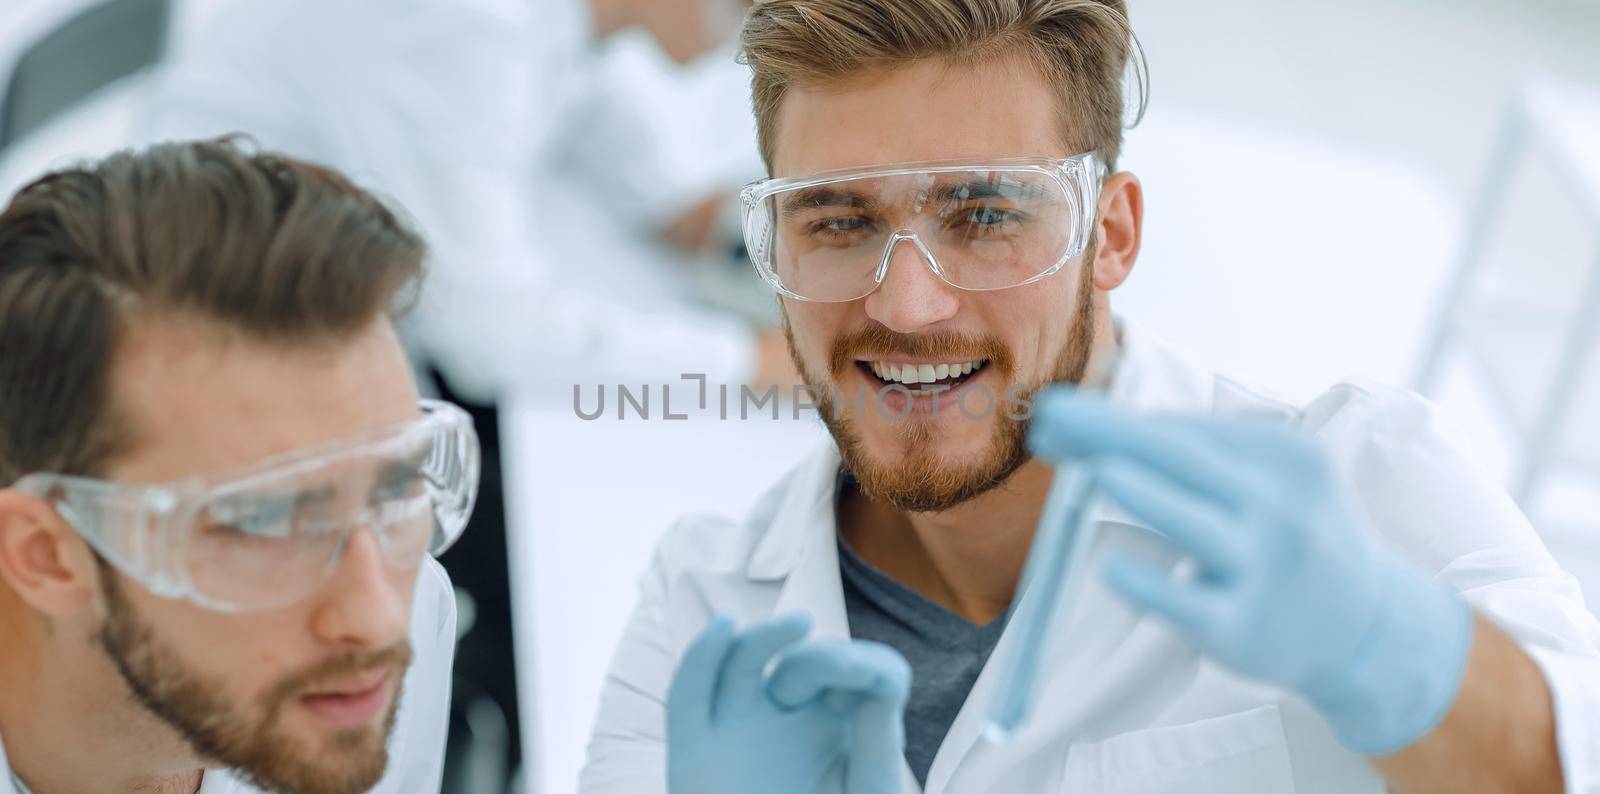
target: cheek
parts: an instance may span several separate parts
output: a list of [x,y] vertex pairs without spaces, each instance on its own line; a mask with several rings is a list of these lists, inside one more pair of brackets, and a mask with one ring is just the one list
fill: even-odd
[[845,330],[849,308],[858,304],[824,304],[797,302],[790,302],[786,300],[785,310],[791,335],[791,343],[810,369],[821,375],[826,366],[830,342]]
[[1071,278],[1056,276],[1032,284],[995,293],[992,298],[975,306],[983,318],[983,327],[998,337],[1010,350],[1015,359],[1018,379],[1027,381],[1037,376],[1042,368],[1053,368],[1056,359],[1069,338],[1076,314],[1077,291]]
[[420,562],[419,565],[398,570],[391,568],[388,578],[396,594],[404,600],[407,607],[407,614],[409,619],[410,608],[414,608],[415,590],[417,579],[420,574]]
[[229,697],[238,702],[249,702],[284,676],[306,667],[317,658],[304,641],[306,620],[304,616],[277,612],[234,614],[209,612],[185,605],[164,614],[147,614],[163,644],[180,656],[186,665],[209,681],[222,683]]

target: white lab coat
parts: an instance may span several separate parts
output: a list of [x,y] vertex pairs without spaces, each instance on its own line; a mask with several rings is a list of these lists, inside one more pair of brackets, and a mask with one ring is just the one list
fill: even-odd
[[[389,765],[385,775],[369,794],[414,794],[439,791],[442,783],[444,758],[450,711],[452,671],[456,640],[456,607],[453,589],[444,568],[430,558],[422,566],[415,585],[409,633],[413,651],[413,662],[404,679],[402,697],[394,730],[389,739]],[[260,794],[260,790],[245,783],[223,769],[206,772],[198,794]],[[0,744],[0,794],[18,794],[13,784],[3,744]]]
[[[738,322],[709,314],[622,273],[597,289],[590,274],[609,267],[603,256],[572,257],[582,246],[546,246],[544,235],[616,234],[614,226],[552,228],[539,217],[549,208],[562,210],[570,175],[556,183],[550,173],[579,161],[604,164],[626,179],[590,174],[611,193],[610,209],[635,212],[637,224],[660,223],[647,209],[668,206],[681,211],[729,175],[738,158],[693,171],[684,141],[694,134],[680,125],[650,128],[623,87],[595,88],[586,1],[575,0],[219,0],[207,9],[202,29],[184,35],[153,86],[140,140],[186,139],[243,130],[268,149],[332,165],[401,207],[426,234],[433,256],[426,290],[403,330],[412,349],[444,370],[456,390],[483,402],[511,392],[569,398],[572,383],[667,382],[686,372],[704,372],[712,381],[737,382],[751,374],[755,361],[752,334]],[[726,84],[725,76],[712,75],[706,84]]]
[[[1379,794],[1385,785],[1364,759],[1340,747],[1326,724],[1304,701],[1278,688],[1242,679],[1210,661],[1156,619],[1135,612],[1092,576],[1070,615],[1057,626],[1045,653],[1057,661],[1043,672],[1031,723],[1008,745],[994,746],[979,736],[996,684],[996,664],[986,666],[933,761],[927,780],[927,794],[1153,794],[1178,791],[1212,794]],[[1570,791],[1596,794],[1600,789],[1600,625],[1585,608],[1576,579],[1560,569],[1525,519],[1499,488],[1472,467],[1442,431],[1429,405],[1411,394],[1361,382],[1341,383],[1302,409],[1214,374],[1135,329],[1124,326],[1122,356],[1111,399],[1132,410],[1273,419],[1295,425],[1323,442],[1351,481],[1381,540],[1463,593],[1476,609],[1510,633],[1545,671],[1553,689],[1559,742]],[[714,612],[728,612],[743,624],[797,608],[812,612],[820,636],[849,636],[835,543],[834,497],[839,457],[830,444],[773,487],[743,521],[686,517],[664,537],[642,582],[642,595],[610,669],[581,782],[582,794],[645,794],[664,791],[664,700],[680,655]],[[1094,559],[1114,547],[1177,565],[1173,554],[1112,507],[1104,509]],[[1017,638],[1007,631],[991,659],[1004,659]],[[919,790],[907,767],[903,790]]]

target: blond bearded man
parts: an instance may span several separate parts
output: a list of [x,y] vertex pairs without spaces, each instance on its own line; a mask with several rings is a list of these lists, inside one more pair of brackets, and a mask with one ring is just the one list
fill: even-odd
[[[1510,499],[1470,466],[1420,398],[1375,384],[1341,383],[1306,405],[1287,404],[1218,374],[1111,313],[1111,295],[1131,274],[1139,252],[1145,195],[1133,174],[1117,172],[1131,36],[1121,0],[765,0],[751,10],[743,34],[762,149],[771,177],[744,192],[746,238],[757,269],[779,295],[794,360],[821,400],[834,443],[800,464],[740,520],[689,517],[662,539],[604,690],[581,790],[601,792],[1003,792],[1315,792],[1600,791],[1600,625]],[[1093,574],[1047,630],[1028,720],[1000,743],[982,736],[1000,685],[996,663],[1017,646],[1043,589],[1019,585],[1056,461],[1091,466],[1106,497],[1085,562]],[[1216,163],[1218,179],[1272,180],[1240,163]],[[1249,207],[1239,207],[1238,244],[1250,245]]]

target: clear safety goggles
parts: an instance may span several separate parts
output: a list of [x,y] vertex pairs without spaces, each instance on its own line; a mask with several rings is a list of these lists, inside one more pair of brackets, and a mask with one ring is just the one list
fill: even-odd
[[754,267],[775,290],[795,300],[844,303],[866,297],[883,282],[896,247],[905,242],[915,247],[929,267],[943,281],[962,290],[987,291],[1019,286],[1050,276],[1083,251],[1090,239],[1105,168],[1093,152],[1062,159],[1039,158],[925,162],[828,172],[806,177],[770,179],[749,184],[740,194],[745,239]]
[[399,569],[418,564],[425,554],[441,555],[462,534],[476,498],[481,465],[478,440],[467,413],[446,402],[423,400],[420,417],[379,430],[275,456],[243,471],[214,477],[198,476],[163,484],[137,485],[46,473],[26,475],[11,488],[51,502],[63,518],[104,558],[159,596],[188,599],[206,608],[237,612],[268,609],[298,602],[323,586],[337,570],[351,536],[359,528],[371,529],[387,562]]

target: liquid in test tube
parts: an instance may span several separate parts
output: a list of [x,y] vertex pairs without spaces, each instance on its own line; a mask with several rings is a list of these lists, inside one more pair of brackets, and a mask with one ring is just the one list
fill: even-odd
[[1007,656],[1001,660],[1000,677],[984,733],[990,743],[1007,743],[1029,718],[1040,665],[1050,631],[1080,590],[1087,555],[1097,531],[1093,507],[1096,500],[1095,469],[1087,464],[1062,464],[1056,470],[1024,569],[1017,610],[1008,629],[1015,637]]

